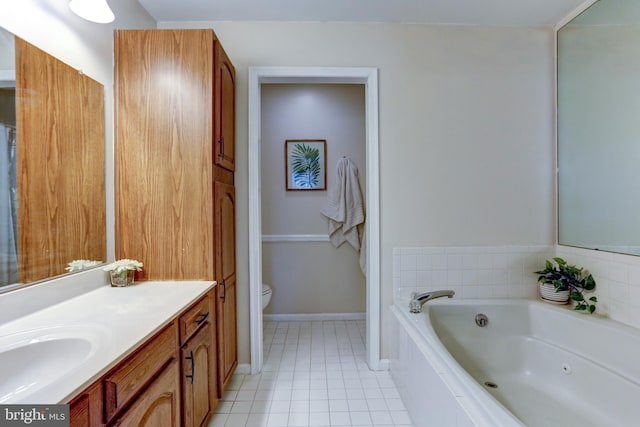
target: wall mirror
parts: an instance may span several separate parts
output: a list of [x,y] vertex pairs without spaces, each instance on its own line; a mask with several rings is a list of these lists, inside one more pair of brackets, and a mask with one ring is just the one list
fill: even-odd
[[106,257],[104,156],[104,90],[102,85],[50,55],[0,27],[0,292],[45,279],[82,268],[75,260],[104,261]]
[[640,2],[624,0],[600,0],[558,31],[558,238],[560,244],[636,255],[640,255]]

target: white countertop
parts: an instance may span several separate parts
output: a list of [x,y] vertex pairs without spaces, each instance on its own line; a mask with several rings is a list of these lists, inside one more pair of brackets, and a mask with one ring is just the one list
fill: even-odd
[[[0,393],[0,404],[22,403],[33,404],[61,403],[69,400],[113,367],[133,350],[166,325],[178,314],[216,285],[213,281],[168,281],[164,282],[140,282],[129,287],[117,288],[105,286],[28,315],[0,325],[0,352],[19,340],[28,344],[31,335],[40,338],[47,334],[63,337],[85,337],[93,343],[88,355],[82,357],[68,372],[49,384],[41,385],[36,380],[24,390],[10,395]],[[17,356],[15,364],[25,366],[12,366],[13,371],[0,371],[0,382],[4,380],[3,375],[20,375],[21,370],[28,372],[30,364],[24,357]],[[51,371],[60,371],[52,351],[51,366],[46,368],[42,376],[52,375]],[[86,342],[76,341],[86,349]]]

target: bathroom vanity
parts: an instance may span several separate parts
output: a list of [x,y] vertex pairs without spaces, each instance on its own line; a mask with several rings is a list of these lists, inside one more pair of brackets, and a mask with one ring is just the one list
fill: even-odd
[[215,321],[214,291],[212,287],[193,303],[168,320],[153,336],[135,348],[119,362],[102,374],[92,384],[72,398],[70,402],[71,426],[115,425],[182,426],[205,426],[217,404],[216,378]]

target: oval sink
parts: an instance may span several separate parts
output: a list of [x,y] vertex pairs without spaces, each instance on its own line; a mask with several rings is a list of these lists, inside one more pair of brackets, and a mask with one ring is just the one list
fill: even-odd
[[7,403],[19,401],[33,393],[61,378],[90,358],[95,352],[103,334],[99,329],[81,326],[72,327],[54,327],[39,329],[17,333],[0,337],[0,403]]

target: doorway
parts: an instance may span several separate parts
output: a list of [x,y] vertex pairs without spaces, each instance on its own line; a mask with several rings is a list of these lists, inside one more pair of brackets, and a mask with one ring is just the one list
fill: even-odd
[[262,252],[260,166],[261,158],[260,147],[261,125],[261,85],[272,83],[290,84],[294,83],[325,84],[363,84],[365,88],[366,144],[366,182],[367,218],[365,232],[368,245],[366,275],[366,342],[367,362],[371,370],[381,370],[386,368],[380,358],[380,279],[379,184],[378,100],[377,68],[283,67],[249,67],[249,131],[248,157],[249,175],[249,245],[251,373],[256,374],[262,370],[263,360],[263,333],[261,300],[262,278]]

